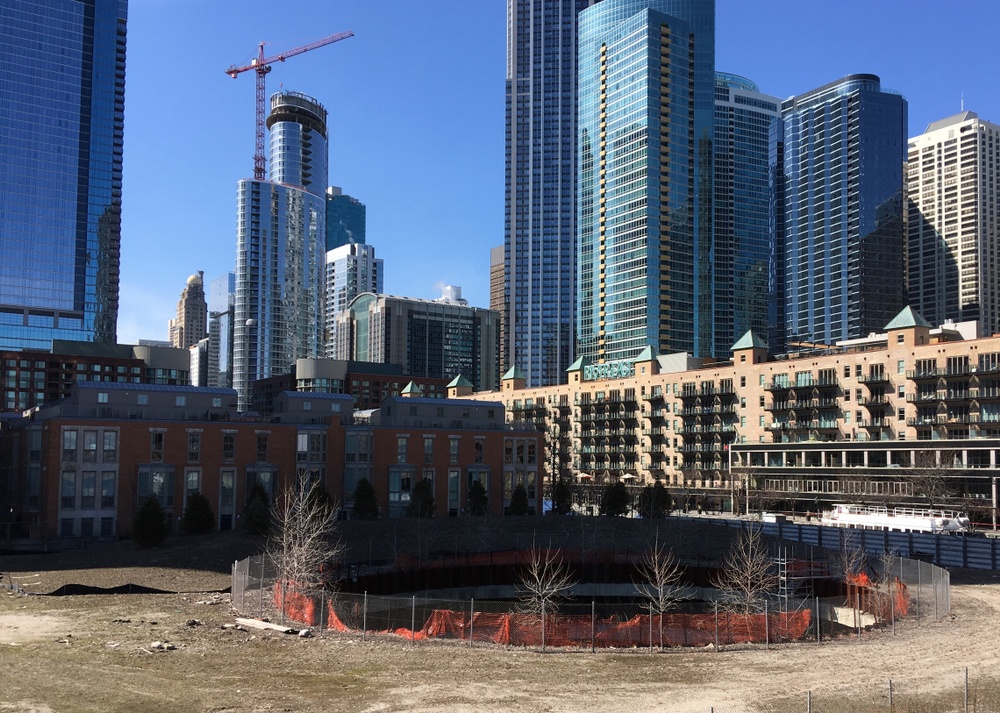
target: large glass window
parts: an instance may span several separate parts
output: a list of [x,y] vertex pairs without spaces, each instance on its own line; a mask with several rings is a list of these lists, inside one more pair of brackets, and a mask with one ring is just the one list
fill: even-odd
[[118,432],[107,430],[102,433],[102,461],[106,463],[112,463],[117,461],[118,457],[118,451],[117,447],[118,439]]
[[165,435],[163,432],[155,431],[150,433],[150,463],[158,463],[163,461],[164,453],[164,439]]
[[115,505],[116,479],[116,473],[112,471],[103,471],[101,478],[101,508],[113,508]]
[[76,461],[77,457],[77,430],[63,430],[63,461]]
[[174,506],[174,470],[170,466],[140,466],[138,479],[137,498],[140,503],[149,496],[155,496],[163,508],[170,509]]
[[92,509],[96,507],[96,471],[83,471],[81,480],[80,499],[80,505],[81,509]]
[[98,435],[97,431],[85,430],[83,433],[83,462],[96,462],[97,456]]
[[76,497],[77,475],[75,471],[63,471],[61,481],[60,504],[61,509],[74,509],[76,506]]

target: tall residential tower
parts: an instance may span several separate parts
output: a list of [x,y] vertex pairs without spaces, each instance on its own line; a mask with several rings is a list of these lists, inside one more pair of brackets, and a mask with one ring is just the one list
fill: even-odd
[[648,345],[662,352],[683,351],[709,356],[713,348],[713,307],[712,220],[714,92],[714,0],[604,0],[580,13],[579,72],[579,152],[578,221],[579,277],[578,354],[596,363],[631,361]]
[[829,344],[882,331],[905,304],[903,199],[906,152],[907,102],[901,95],[882,89],[878,76],[857,73],[782,102],[784,129],[784,288],[785,336],[791,347],[794,343]]
[[778,147],[781,124],[778,98],[762,94],[754,82],[736,75],[717,73],[715,87],[714,179],[715,285],[714,307],[715,319],[715,355],[725,355],[749,329],[766,336],[777,313],[775,213]]
[[269,181],[242,179],[238,185],[236,292],[234,335],[234,383],[241,409],[249,407],[252,381],[290,372],[296,359],[321,356],[323,349],[323,286],[326,227],[327,133],[325,108],[313,98],[296,92],[280,92],[271,97],[271,110],[266,122],[270,133]]
[[127,0],[0,0],[0,202],[0,349],[51,349],[53,339],[115,343],[118,308]]
[[504,371],[515,365],[524,372],[528,385],[537,386],[564,383],[566,370],[575,358],[576,272],[576,219],[575,208],[577,100],[577,13],[597,0],[507,0],[506,159],[506,195],[504,261],[504,324],[501,360]]
[[908,187],[908,302],[933,324],[941,324],[946,320],[978,322],[981,335],[1000,333],[1000,259],[996,188],[1000,181],[1000,126],[981,120],[974,112],[964,112],[930,124],[924,133],[909,140]]

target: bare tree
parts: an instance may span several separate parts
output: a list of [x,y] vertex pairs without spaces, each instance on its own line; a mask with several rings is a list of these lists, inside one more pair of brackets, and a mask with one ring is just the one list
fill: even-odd
[[760,529],[752,527],[741,532],[733,542],[728,552],[722,557],[721,566],[711,578],[711,584],[720,591],[720,605],[724,610],[738,614],[750,614],[764,611],[766,602],[771,594],[775,592],[779,581],[777,572]]
[[834,574],[846,583],[851,583],[851,580],[865,570],[867,566],[867,554],[859,542],[855,533],[848,529],[840,530],[839,547],[832,554],[829,560]]
[[321,497],[322,487],[304,472],[299,474],[293,486],[276,500],[272,509],[273,529],[267,548],[283,585],[305,595],[315,595],[324,589],[325,579],[330,567],[336,564],[343,554],[343,546],[337,537],[336,509],[328,499]]
[[563,561],[561,549],[539,549],[533,543],[528,562],[519,573],[518,587],[522,612],[540,615],[556,614],[560,605],[569,597],[569,593],[576,582],[568,567]]
[[934,509],[940,508],[945,500],[953,495],[947,476],[954,467],[957,451],[950,449],[942,449],[938,451],[930,450],[919,451],[915,454],[914,465],[908,477],[914,496],[923,499],[929,508]]
[[683,574],[683,570],[672,549],[666,549],[659,541],[658,530],[653,545],[646,551],[637,567],[637,572],[642,581],[634,583],[637,593],[647,601],[651,611],[655,611],[659,618],[660,649],[663,647],[663,615],[677,606],[684,588],[679,583]]

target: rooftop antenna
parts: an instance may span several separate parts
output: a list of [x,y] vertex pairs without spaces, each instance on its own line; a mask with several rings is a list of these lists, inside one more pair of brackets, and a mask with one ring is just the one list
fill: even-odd
[[961,111],[964,112],[964,89],[961,93],[961,101],[960,103]]

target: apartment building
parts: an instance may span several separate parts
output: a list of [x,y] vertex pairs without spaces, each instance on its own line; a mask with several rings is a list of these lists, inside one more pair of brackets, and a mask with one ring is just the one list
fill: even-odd
[[[549,449],[562,447],[563,439],[571,453],[568,472],[581,485],[621,481],[637,485],[662,480],[675,494],[728,508],[741,490],[803,509],[833,500],[880,499],[914,504],[936,499],[951,503],[992,499],[1000,440],[1000,338],[966,339],[963,324],[935,328],[907,306],[879,333],[827,347],[771,356],[764,341],[751,330],[732,347],[732,360],[712,361],[681,353],[662,356],[647,346],[634,360],[593,365],[583,357],[570,366],[567,385],[529,389],[516,367],[504,374],[500,393],[477,393],[469,398],[499,399],[514,424],[533,424],[547,435]],[[925,493],[928,476],[934,477],[939,493]]]

